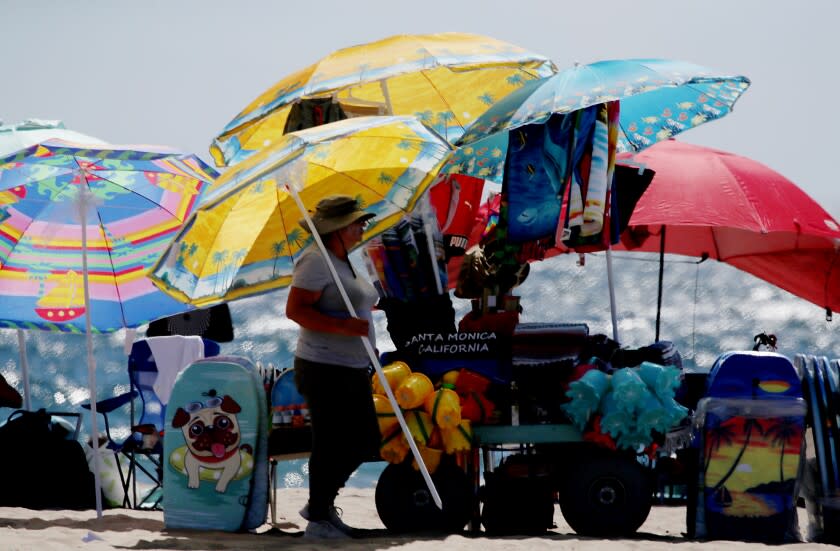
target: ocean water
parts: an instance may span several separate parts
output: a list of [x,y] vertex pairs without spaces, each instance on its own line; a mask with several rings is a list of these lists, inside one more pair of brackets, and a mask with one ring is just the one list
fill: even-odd
[[[840,319],[827,323],[823,309],[724,264],[708,261],[697,265],[691,258],[666,257],[660,339],[673,341],[681,353],[685,369],[709,369],[716,357],[727,350],[751,349],[754,335],[763,332],[777,335],[778,351],[791,357],[798,352],[840,357]],[[612,336],[605,255],[587,255],[581,267],[575,254],[534,263],[528,279],[513,292],[521,297],[522,322],[586,322],[592,332]],[[84,335],[27,332],[27,352],[30,368],[33,408],[83,413],[85,439],[89,432],[89,417],[80,405],[89,399]],[[280,367],[290,366],[298,327],[283,315],[287,291],[280,291],[230,303],[237,339],[222,345],[222,354],[238,355]],[[658,256],[614,252],[613,266],[620,344],[637,348],[654,342],[657,294]],[[97,398],[101,400],[128,391],[123,332],[93,337],[97,368]],[[0,371],[10,384],[22,391],[17,336],[13,329],[0,331]],[[278,482],[282,486],[307,486],[307,465],[305,460],[280,462]],[[367,463],[353,476],[350,486],[373,487],[385,463]],[[129,411],[127,406],[111,416],[112,432],[118,440],[128,435]],[[375,313],[379,351],[393,350],[382,313]],[[453,298],[457,320],[469,310],[469,301]],[[0,411],[3,420],[12,410]]]

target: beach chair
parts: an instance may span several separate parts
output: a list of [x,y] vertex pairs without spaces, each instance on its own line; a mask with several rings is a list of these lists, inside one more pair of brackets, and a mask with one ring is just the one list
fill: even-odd
[[[128,360],[130,391],[121,395],[97,402],[97,412],[103,415],[108,448],[116,453],[118,471],[124,494],[123,507],[142,509],[158,509],[162,498],[162,463],[164,422],[169,393],[177,372],[193,362],[194,357],[184,352],[199,339],[203,348],[203,357],[218,356],[221,347],[214,341],[198,337],[164,336],[142,339],[134,342]],[[126,405],[130,405],[130,434],[125,440],[116,440],[112,434],[109,414]],[[138,499],[138,474],[150,481],[151,487]],[[160,386],[164,375],[158,367],[169,364],[172,373],[167,374],[166,388]],[[83,404],[83,408],[90,409],[90,404]],[[164,348],[159,347],[161,343],[167,344]],[[134,400],[139,397],[139,403]]]
[[774,352],[752,351],[734,351],[720,355],[711,369],[705,394],[699,401],[694,421],[698,454],[697,473],[697,491],[687,506],[688,535],[702,539],[723,539],[782,543],[799,540],[796,505],[797,483],[804,442],[806,405],[798,371],[788,357]]

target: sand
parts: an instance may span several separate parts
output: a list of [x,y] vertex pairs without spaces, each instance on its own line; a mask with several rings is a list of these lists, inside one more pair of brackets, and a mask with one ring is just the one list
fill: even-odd
[[[267,523],[254,533],[239,534],[205,531],[167,530],[164,526],[163,513],[159,511],[106,510],[102,519],[96,519],[96,512],[59,510],[37,511],[20,508],[0,508],[0,550],[48,550],[83,549],[91,551],[121,549],[150,550],[167,549],[214,550],[258,550],[286,548],[301,549],[421,549],[434,548],[456,551],[475,549],[491,551],[558,549],[674,550],[704,549],[708,551],[725,547],[730,551],[768,548],[762,544],[741,542],[693,541],[685,538],[685,508],[678,506],[655,506],[636,536],[630,539],[598,539],[577,536],[564,521],[557,507],[555,511],[556,528],[538,537],[526,536],[488,537],[483,535],[413,536],[395,536],[384,534],[360,540],[328,541],[314,541],[300,537],[306,522],[296,513],[306,501],[307,489],[282,489],[277,492],[278,501],[276,525]],[[337,502],[344,512],[343,517],[348,524],[362,528],[385,530],[376,512],[373,489],[346,488]],[[798,543],[771,547],[775,549],[834,549],[830,545],[811,543]],[[807,514],[799,508],[800,524],[803,536],[807,534]]]

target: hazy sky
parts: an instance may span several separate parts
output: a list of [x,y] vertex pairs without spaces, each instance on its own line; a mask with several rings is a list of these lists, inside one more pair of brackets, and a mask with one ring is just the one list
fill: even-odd
[[508,41],[552,58],[559,67],[611,58],[654,57],[688,60],[723,72],[747,75],[753,82],[730,116],[681,135],[679,139],[735,152],[765,163],[795,182],[840,219],[840,187],[835,184],[840,110],[834,95],[840,88],[840,73],[837,69],[839,1],[833,0],[789,2],[765,0],[631,1],[572,2],[564,0],[499,2],[486,0],[354,1],[145,0],[132,2],[109,0],[0,0],[0,119],[13,123],[25,118],[63,119],[67,127],[116,143],[163,144],[194,152],[209,161],[208,144],[233,116],[269,85],[336,49],[397,34],[454,31],[477,33]]

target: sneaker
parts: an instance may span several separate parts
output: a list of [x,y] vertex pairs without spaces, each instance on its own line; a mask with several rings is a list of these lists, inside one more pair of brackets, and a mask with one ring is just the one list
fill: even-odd
[[[335,527],[347,535],[352,536],[355,529],[346,524],[341,519],[342,510],[335,506],[330,506],[327,521]],[[310,520],[309,509],[309,505],[308,503],[298,512],[304,519],[308,521]]]
[[304,538],[321,539],[347,539],[349,536],[331,524],[331,522],[327,520],[320,521],[309,521],[304,533]]

